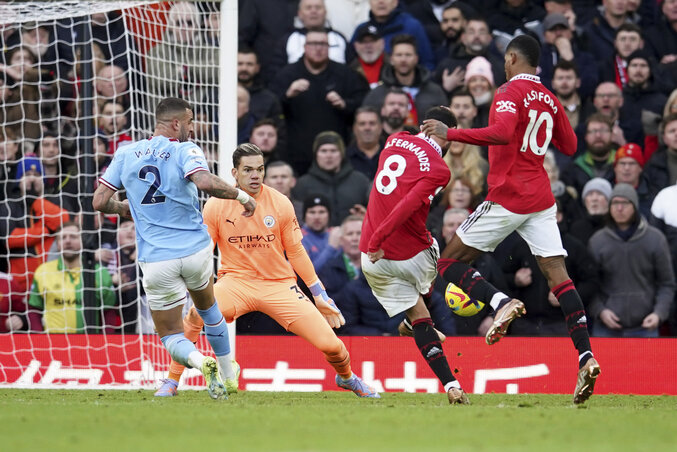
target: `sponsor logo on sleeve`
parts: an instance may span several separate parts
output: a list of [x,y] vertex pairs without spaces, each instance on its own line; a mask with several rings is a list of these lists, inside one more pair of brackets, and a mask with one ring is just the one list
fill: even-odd
[[498,100],[496,104],[496,111],[497,113],[504,112],[516,113],[516,105],[514,102],[510,101],[502,101]]

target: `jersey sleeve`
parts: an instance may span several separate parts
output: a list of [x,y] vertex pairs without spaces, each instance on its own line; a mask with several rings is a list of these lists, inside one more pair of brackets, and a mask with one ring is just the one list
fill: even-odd
[[555,122],[556,122],[553,133],[552,144],[561,152],[571,157],[577,151],[577,137],[565,113],[564,108],[556,97],[552,95],[557,111],[555,115]]
[[99,182],[112,190],[117,191],[122,187],[122,183],[121,179],[124,154],[125,153],[117,151],[114,155],[112,160],[103,175],[99,178]]
[[[411,213],[417,210],[425,203],[430,203],[435,193],[449,182],[449,174],[447,169],[446,173],[438,171],[431,177],[420,178],[419,180],[395,206],[381,223],[374,231],[369,241],[368,248],[369,253],[378,251],[385,240],[390,235],[411,216]],[[441,176],[445,173],[445,177]]]
[[519,114],[518,110],[519,98],[517,91],[509,86],[499,88],[496,93],[492,104],[490,117],[494,119],[493,123],[487,127],[475,129],[449,129],[447,132],[447,139],[451,141],[455,141],[482,146],[497,145],[504,145],[509,143],[513,135],[519,121]]
[[179,165],[182,170],[184,178],[186,178],[195,173],[202,171],[209,171],[206,159],[202,150],[195,144],[191,142],[187,142],[182,145],[178,161]]
[[285,249],[288,249],[293,246],[302,242],[303,236],[301,229],[295,214],[293,206],[290,200],[285,197],[280,203],[278,200],[278,207],[280,215],[280,230],[282,237],[282,243]]

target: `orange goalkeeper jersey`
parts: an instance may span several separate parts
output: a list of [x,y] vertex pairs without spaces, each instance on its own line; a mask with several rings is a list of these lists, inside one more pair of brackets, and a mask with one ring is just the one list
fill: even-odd
[[257,204],[253,217],[242,216],[244,209],[240,202],[212,197],[206,203],[203,211],[204,221],[213,240],[218,246],[221,254],[221,263],[218,273],[219,278],[226,273],[241,277],[271,280],[295,279],[294,271],[284,255],[285,249],[291,249],[302,240],[302,234],[291,202],[287,197],[271,187],[262,184],[260,193],[254,197]]

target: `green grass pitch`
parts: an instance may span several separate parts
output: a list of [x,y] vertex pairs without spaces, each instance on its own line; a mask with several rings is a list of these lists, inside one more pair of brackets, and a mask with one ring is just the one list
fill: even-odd
[[677,451],[677,396],[629,396],[609,395],[595,396],[583,407],[572,406],[569,395],[470,395],[472,406],[449,406],[445,394],[419,394],[387,393],[379,400],[361,399],[348,392],[291,393],[240,392],[226,401],[211,401],[205,392],[185,391],[170,399],[154,399],[152,391],[32,390],[2,389],[0,393],[0,437],[2,451],[164,451],[342,451],[577,451]]

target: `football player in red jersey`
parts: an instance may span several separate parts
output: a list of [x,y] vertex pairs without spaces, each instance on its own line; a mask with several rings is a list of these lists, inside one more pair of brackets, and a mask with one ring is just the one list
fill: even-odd
[[490,284],[469,264],[483,252],[492,251],[510,232],[517,231],[528,244],[560,305],[565,317],[569,333],[579,354],[578,379],[574,394],[574,403],[582,403],[591,396],[600,368],[591,351],[584,306],[566,270],[564,258],[567,254],[563,247],[556,220],[556,205],[543,164],[544,154],[551,143],[566,155],[573,155],[578,141],[556,96],[543,86],[535,74],[540,56],[540,45],[535,39],[522,34],[511,41],[505,52],[505,70],[508,81],[496,91],[489,117],[489,126],[485,128],[462,130],[451,129],[439,121],[425,120],[421,130],[427,135],[439,137],[452,141],[489,146],[490,171],[488,177],[489,192],[487,198],[461,226],[443,252],[438,264],[439,273],[445,280],[455,283],[473,298],[490,302],[495,312],[494,321],[486,336],[486,342],[491,345],[505,335],[507,328],[512,321],[526,312],[524,304],[516,299],[511,299]]
[[[405,311],[415,341],[423,357],[445,388],[450,403],[469,403],[467,397],[452,374],[441,344],[442,337],[434,327],[422,294],[428,294],[436,274],[436,263],[439,256],[439,247],[425,226],[432,198],[449,183],[450,172],[442,157],[448,149],[449,141],[444,137],[428,137],[421,133],[413,135],[408,132],[399,132],[389,136],[381,153],[361,233],[362,270],[376,298],[390,317]],[[435,107],[426,112],[425,118],[434,118],[449,127],[456,127],[456,119],[449,109],[442,107]]]

